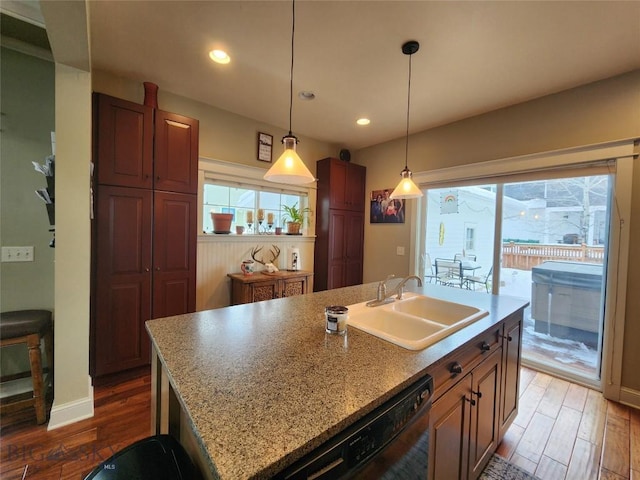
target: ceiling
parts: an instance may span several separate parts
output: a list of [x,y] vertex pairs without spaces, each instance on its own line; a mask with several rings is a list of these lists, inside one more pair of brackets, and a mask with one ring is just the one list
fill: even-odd
[[[296,1],[293,125],[293,133],[340,145],[354,150],[406,135],[408,57],[401,52],[402,43],[413,38],[421,43],[420,49],[412,58],[412,79],[410,129],[412,133],[640,68],[640,1],[505,2],[473,1],[342,1]],[[291,47],[291,2],[273,1],[89,1],[88,8],[92,67],[136,80],[156,82],[162,91],[168,91],[288,130]],[[232,61],[226,66],[213,63],[207,55],[214,48],[222,48],[230,54]],[[302,90],[315,92],[316,100],[304,101],[296,96]],[[356,126],[355,119],[365,116],[371,119],[369,127]]]

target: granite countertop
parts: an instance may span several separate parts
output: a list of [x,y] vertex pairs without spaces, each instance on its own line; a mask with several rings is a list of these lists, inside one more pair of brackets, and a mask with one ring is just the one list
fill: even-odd
[[325,333],[324,307],[328,305],[350,305],[375,298],[377,283],[229,307],[148,321],[147,328],[162,363],[214,475],[222,479],[267,478],[277,473],[423,376],[430,365],[528,303],[522,299],[490,295],[428,284],[423,287],[414,287],[412,280],[405,289],[486,309],[490,312],[488,316],[421,351],[409,351],[349,326],[346,336],[329,335]]

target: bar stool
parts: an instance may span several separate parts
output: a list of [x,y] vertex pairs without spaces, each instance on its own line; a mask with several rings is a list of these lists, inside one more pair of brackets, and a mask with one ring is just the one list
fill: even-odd
[[[13,412],[29,407],[35,407],[37,423],[42,425],[46,420],[46,389],[53,372],[53,334],[52,313],[47,310],[22,310],[0,313],[0,347],[25,343],[27,345],[33,386],[33,398],[25,399],[10,400],[0,406],[0,412]],[[46,382],[43,373],[40,344],[42,338],[44,338],[45,351],[47,358],[49,373]]]

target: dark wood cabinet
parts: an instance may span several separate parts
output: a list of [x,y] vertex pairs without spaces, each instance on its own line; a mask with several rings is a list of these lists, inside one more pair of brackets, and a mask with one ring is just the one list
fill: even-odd
[[498,446],[500,440],[498,427],[500,398],[502,349],[497,349],[488,356],[472,373],[472,389],[470,394],[471,406],[471,421],[469,434],[470,438],[469,445],[469,465],[468,478],[474,479],[479,477],[482,471],[489,461],[491,456]]
[[94,320],[92,338],[93,373],[96,377],[143,365],[149,360],[149,340],[144,328],[144,322],[152,316],[150,303],[152,283],[150,273],[152,262],[151,254],[152,236],[152,191],[122,187],[100,186],[99,190],[96,217],[104,220],[97,223],[93,252],[96,269],[93,300]]
[[518,400],[520,357],[523,312],[521,310],[467,344],[456,350],[429,370],[434,379],[434,400],[430,417],[429,480],[450,479],[477,479],[495,451],[518,412]]
[[153,300],[152,319],[195,311],[196,297],[196,259],[197,229],[197,196],[188,194],[154,191],[153,281]]
[[92,269],[91,375],[95,378],[150,364],[149,341],[144,325],[145,320],[195,311],[196,287],[198,121],[100,94],[96,94],[94,104],[94,156],[96,175],[93,187],[96,207],[92,228]]
[[245,275],[241,273],[227,274],[231,281],[231,301],[232,305],[242,304],[293,296],[308,293],[309,285],[313,273],[305,271],[280,271],[272,274],[258,272],[251,275]]
[[363,262],[364,216],[366,168],[330,157],[317,162],[318,190],[316,221],[316,239],[314,255],[314,291],[319,291],[353,285],[362,284]]
[[501,348],[494,351],[434,403],[430,416],[430,479],[475,479],[480,475],[499,443],[498,416],[501,376]]
[[157,110],[155,114],[154,157],[154,188],[158,190],[197,194],[198,180],[198,150],[199,124],[197,120],[176,114]]
[[502,359],[503,370],[502,375],[503,379],[500,418],[500,437],[502,438],[518,413],[519,383],[521,359],[522,315],[516,315],[505,320],[504,331]]
[[[326,180],[325,185],[317,185],[319,192],[326,193],[329,201],[328,206],[332,209],[342,209],[359,211],[363,211],[365,206],[365,192],[366,168],[362,166],[333,158],[327,158],[317,162],[317,174],[320,181]],[[327,192],[323,192],[325,186],[329,187]]]
[[472,377],[468,375],[433,404],[430,414],[429,459],[429,480],[447,479],[453,480],[466,478],[469,452],[469,427],[471,419],[471,405],[469,401],[472,387]]
[[94,98],[94,139],[94,149],[96,160],[96,174],[97,182],[102,185],[114,185],[149,189],[153,187],[153,133],[154,129],[152,108],[98,93]]

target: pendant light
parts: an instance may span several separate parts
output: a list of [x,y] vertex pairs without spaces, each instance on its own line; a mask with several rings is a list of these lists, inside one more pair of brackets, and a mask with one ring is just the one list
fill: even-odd
[[266,173],[263,178],[268,181],[281,183],[294,184],[304,184],[314,182],[315,178],[298,155],[296,149],[298,139],[291,132],[292,117],[293,87],[294,47],[295,21],[295,0],[292,0],[292,7],[291,55],[290,84],[289,132],[281,139],[284,146],[284,152]]
[[402,45],[402,53],[409,56],[409,73],[408,88],[407,111],[405,153],[405,166],[401,173],[401,180],[390,196],[393,199],[403,199],[418,198],[423,196],[423,192],[416,186],[412,179],[412,173],[407,166],[408,158],[409,128],[410,95],[411,89],[411,56],[419,50],[419,44],[417,41],[409,41]]

